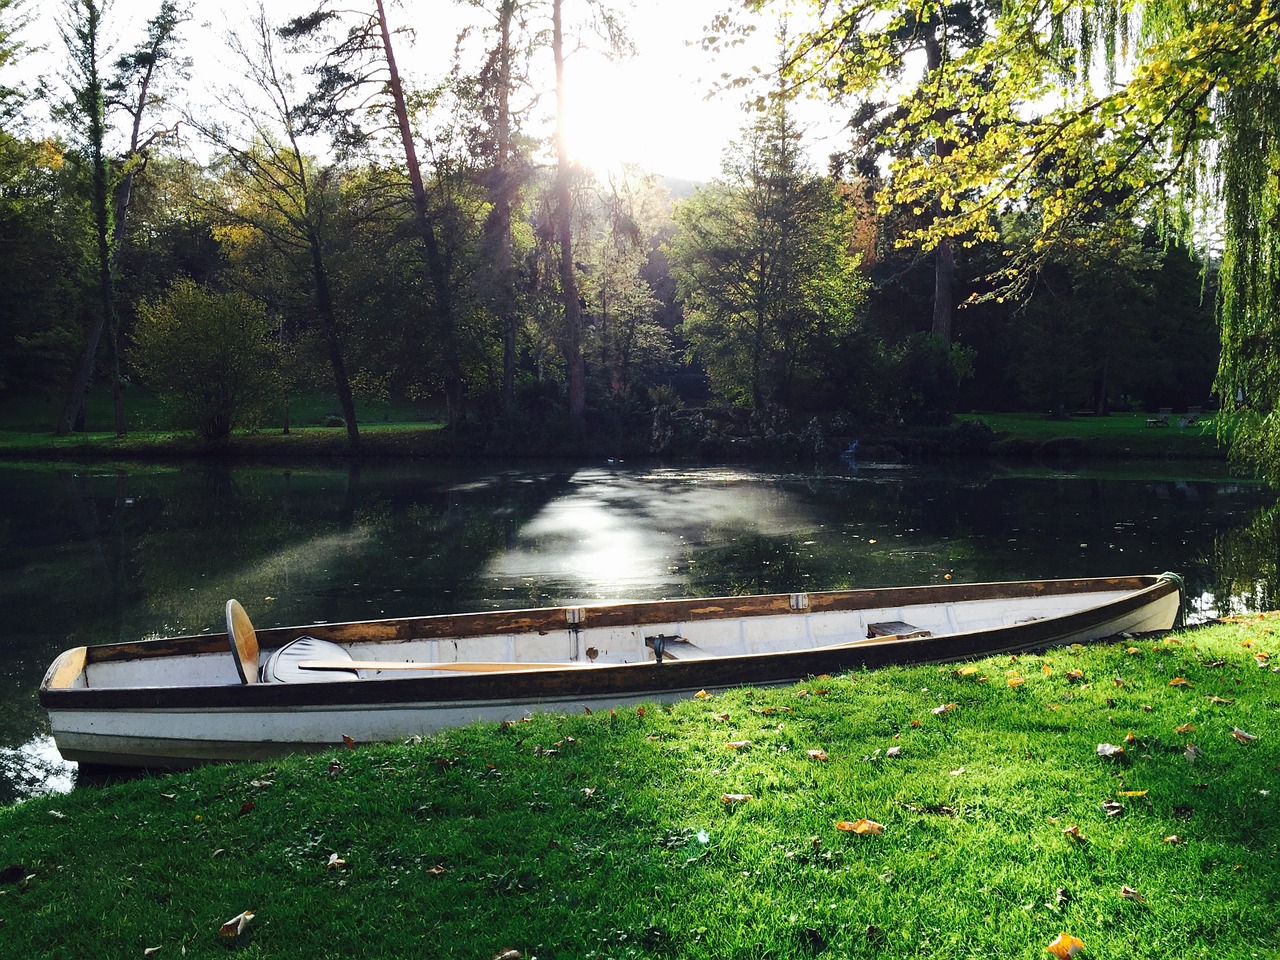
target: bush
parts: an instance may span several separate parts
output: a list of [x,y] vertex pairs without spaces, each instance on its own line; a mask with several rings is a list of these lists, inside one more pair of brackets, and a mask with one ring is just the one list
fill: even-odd
[[160,301],[140,303],[131,359],[140,374],[157,392],[181,425],[194,428],[206,441],[227,439],[233,427],[255,427],[281,390],[270,326],[260,302],[240,293],[218,293],[185,279],[174,282]]

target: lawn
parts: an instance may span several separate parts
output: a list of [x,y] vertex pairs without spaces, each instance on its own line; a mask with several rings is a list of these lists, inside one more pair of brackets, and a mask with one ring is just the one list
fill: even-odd
[[[466,728],[411,743],[292,758],[267,765],[231,765],[36,799],[0,811],[0,938],[5,956],[80,957],[206,957],[671,958],[952,957],[1041,958],[1063,932],[1085,944],[1087,958],[1228,960],[1275,955],[1280,891],[1280,676],[1269,664],[1277,618],[1262,616],[1194,631],[969,663],[857,672],[785,688],[718,691],[675,704]],[[237,936],[219,935],[224,922],[252,912]]]

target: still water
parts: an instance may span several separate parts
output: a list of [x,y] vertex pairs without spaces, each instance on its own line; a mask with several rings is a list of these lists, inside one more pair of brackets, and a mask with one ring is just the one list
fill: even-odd
[[637,599],[928,583],[1176,572],[1186,576],[1196,618],[1272,607],[1279,591],[1276,491],[1227,477],[1218,467],[1160,463],[1142,470],[1063,471],[960,462],[889,469],[853,465],[787,472],[748,468],[539,464],[446,466],[402,463],[329,468],[174,466],[0,465],[0,596],[5,614],[0,632],[0,805],[43,790],[71,788],[75,773],[53,749],[35,690],[50,659],[67,646],[221,629],[226,598],[239,598],[259,627],[613,599]]

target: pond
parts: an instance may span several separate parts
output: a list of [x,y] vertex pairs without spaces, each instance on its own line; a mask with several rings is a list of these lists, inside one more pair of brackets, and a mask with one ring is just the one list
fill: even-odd
[[1279,590],[1276,491],[1228,477],[1219,466],[1171,464],[1075,471],[959,461],[922,466],[879,468],[850,464],[788,472],[758,468],[546,463],[442,465],[397,462],[333,468],[231,467],[220,465],[0,465],[0,590],[5,612],[0,653],[0,805],[40,791],[70,789],[76,773],[54,750],[35,691],[51,658],[69,646],[221,629],[225,600],[238,597],[259,627],[592,601],[954,582],[1180,572],[1187,580],[1195,618],[1271,608]]

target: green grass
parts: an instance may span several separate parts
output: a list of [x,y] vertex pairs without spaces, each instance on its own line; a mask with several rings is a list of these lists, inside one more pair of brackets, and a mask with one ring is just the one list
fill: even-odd
[[[453,731],[416,743],[214,768],[29,801],[0,812],[0,869],[10,866],[0,887],[0,942],[5,956],[138,958],[150,946],[162,957],[491,957],[515,948],[526,958],[1046,957],[1045,947],[1062,930],[1084,940],[1090,957],[1228,959],[1276,955],[1280,890],[1280,676],[1254,658],[1274,645],[1274,619],[1264,617],[1163,638],[974,663],[862,672],[783,689],[718,691],[712,699]],[[240,939],[219,938],[218,926],[246,909],[257,915]],[[883,834],[858,835],[835,827],[864,817],[884,825]],[[1126,746],[1122,761],[1098,756],[1102,742]],[[725,794],[751,794],[752,800],[726,804]],[[1232,737],[1237,727],[1258,738],[1246,743]]]
[[1149,413],[1115,413],[1104,416],[1085,416],[1066,419],[1052,419],[1041,414],[1022,413],[960,414],[960,421],[983,421],[999,435],[994,452],[1007,454],[1046,453],[1073,453],[1114,457],[1159,458],[1220,458],[1226,455],[1226,444],[1219,440],[1217,415],[1202,415],[1194,425],[1177,427],[1177,415],[1172,416],[1168,427],[1148,426]]

